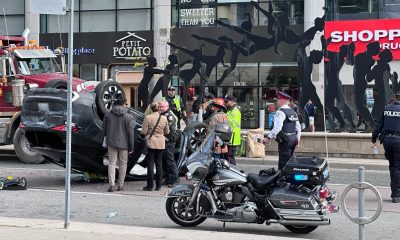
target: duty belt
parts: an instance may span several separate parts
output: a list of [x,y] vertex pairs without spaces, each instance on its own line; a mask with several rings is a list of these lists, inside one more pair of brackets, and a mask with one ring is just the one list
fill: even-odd
[[296,134],[296,132],[292,132],[294,133],[283,133],[287,136],[291,136]]
[[387,137],[400,138],[400,134],[386,134],[385,136]]

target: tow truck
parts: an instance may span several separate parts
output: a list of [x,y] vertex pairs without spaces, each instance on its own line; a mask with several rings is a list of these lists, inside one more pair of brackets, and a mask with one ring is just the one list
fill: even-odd
[[[62,49],[57,49],[53,51],[43,46],[38,46],[34,40],[28,41],[29,29],[25,29],[22,36],[8,36],[0,35],[0,145],[5,145],[14,144],[14,149],[19,159],[24,163],[40,163],[44,161],[43,157],[31,149],[29,143],[20,127],[20,122],[21,108],[24,96],[29,89],[36,88],[48,88],[67,89],[67,75],[65,71],[64,57]],[[72,88],[75,90],[86,81],[73,77]],[[61,65],[56,62],[57,57],[61,57]]]

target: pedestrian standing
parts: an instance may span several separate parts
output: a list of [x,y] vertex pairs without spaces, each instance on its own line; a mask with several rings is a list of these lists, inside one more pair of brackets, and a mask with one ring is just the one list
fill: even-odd
[[165,181],[168,187],[173,187],[173,185],[179,181],[177,165],[174,155],[177,135],[177,122],[178,118],[174,114],[169,108],[168,102],[165,100],[161,100],[159,103],[159,108],[162,115],[166,116],[168,121],[169,129],[170,130],[168,135],[166,135],[165,142],[165,149],[163,153],[162,162],[164,175],[165,177]]
[[305,112],[308,118],[309,125],[311,132],[314,132],[315,130],[315,125],[314,120],[316,113],[316,107],[312,102],[310,98],[307,103],[304,107]]
[[228,152],[227,159],[231,164],[236,165],[235,156],[237,148],[240,145],[241,141],[241,113],[238,107],[237,106],[236,98],[234,96],[230,95],[226,95],[224,99],[224,102],[227,109],[226,114],[228,118],[228,122],[230,125],[232,129],[232,134],[231,139],[228,145]]
[[124,191],[124,182],[127,168],[128,154],[132,153],[134,149],[134,134],[133,117],[127,112],[127,108],[125,107],[126,99],[122,96],[117,98],[112,109],[105,116],[103,120],[102,129],[103,136],[106,138],[106,142],[108,149],[109,158],[108,173],[109,186],[108,191],[113,193],[115,189],[115,170],[117,159],[119,160],[118,191]]
[[161,189],[161,183],[163,175],[162,166],[162,158],[163,152],[165,148],[165,135],[169,134],[169,129],[168,122],[166,116],[161,115],[159,111],[159,106],[157,102],[153,102],[150,106],[153,113],[146,115],[144,119],[141,133],[145,135],[145,139],[147,142],[148,153],[147,176],[147,186],[143,187],[143,191],[153,191],[154,181],[154,163],[156,167],[156,185],[155,190],[158,191]]
[[267,136],[263,141],[264,144],[268,144],[271,139],[275,139],[278,143],[279,159],[278,165],[278,169],[282,169],[293,155],[295,148],[299,144],[301,135],[301,130],[299,121],[297,113],[287,105],[290,103],[291,96],[283,92],[278,92],[278,100],[277,104],[279,109],[275,113],[273,121],[273,126],[270,132]]
[[371,147],[376,149],[376,141],[378,137],[383,145],[385,152],[385,156],[389,163],[390,181],[392,203],[400,203],[400,92],[397,92],[394,96],[394,100],[389,104],[384,107],[380,120],[372,132]]

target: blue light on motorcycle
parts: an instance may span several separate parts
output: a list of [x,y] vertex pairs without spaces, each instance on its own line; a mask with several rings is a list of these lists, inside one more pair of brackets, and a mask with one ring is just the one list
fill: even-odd
[[294,180],[299,181],[303,181],[308,180],[308,175],[295,174],[294,176]]

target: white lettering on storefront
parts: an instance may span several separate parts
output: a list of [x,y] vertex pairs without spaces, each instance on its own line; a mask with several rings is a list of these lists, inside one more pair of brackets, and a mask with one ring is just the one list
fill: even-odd
[[392,29],[390,30],[376,30],[372,31],[368,30],[363,30],[359,32],[357,31],[334,31],[331,33],[332,41],[333,42],[335,43],[345,41],[345,42],[352,41],[357,41],[368,42],[374,40],[374,41],[378,41],[383,38],[388,38],[389,41],[393,41],[396,38],[400,37],[400,29]]

